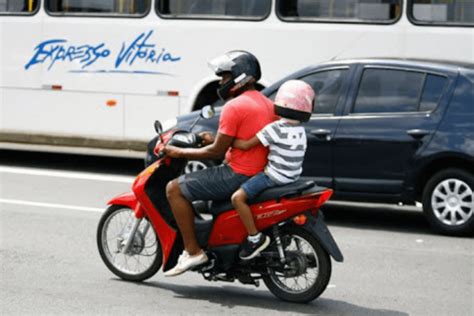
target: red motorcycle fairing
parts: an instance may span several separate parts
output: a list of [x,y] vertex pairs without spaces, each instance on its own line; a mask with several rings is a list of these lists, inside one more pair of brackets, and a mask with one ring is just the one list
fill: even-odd
[[[329,199],[332,194],[332,190],[327,189],[318,192],[289,199],[274,200],[270,200],[260,203],[251,205],[250,207],[254,215],[257,228],[261,231],[265,230],[274,225],[284,221],[290,219],[307,211],[317,211],[322,204]],[[208,241],[208,246],[213,247],[235,244],[241,244],[247,236],[247,232],[238,213],[234,210],[228,210],[219,215],[216,219]]]
[[135,180],[132,186],[133,192],[125,193],[116,197],[108,202],[109,205],[122,205],[127,206],[133,210],[137,218],[141,218],[147,216],[154,229],[162,247],[163,259],[163,266],[165,266],[169,258],[176,239],[177,233],[173,228],[169,226],[156,210],[153,204],[145,193],[145,186],[157,168],[159,168],[162,163],[169,163],[169,159],[165,159],[156,161],[151,165],[140,173]]
[[109,201],[108,201],[107,205],[122,205],[128,207],[133,210],[135,210],[138,202],[133,192],[127,192],[115,197]]

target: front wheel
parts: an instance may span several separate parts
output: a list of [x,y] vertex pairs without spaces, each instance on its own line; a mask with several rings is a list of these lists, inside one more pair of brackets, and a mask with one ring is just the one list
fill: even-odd
[[298,227],[292,227],[281,231],[281,237],[287,262],[282,268],[268,268],[267,274],[262,276],[265,284],[272,293],[279,298],[286,301],[298,303],[305,303],[313,300],[320,296],[326,288],[329,282],[331,274],[331,262],[328,253],[324,250],[315,237],[302,228]]
[[128,251],[124,253],[124,248],[136,219],[135,215],[131,209],[125,206],[113,205],[107,209],[100,219],[97,231],[97,244],[100,255],[102,259],[111,272],[125,280],[132,281],[142,281],[151,277],[158,271],[162,264],[162,253],[160,243],[153,227],[146,218],[142,219],[134,235]]

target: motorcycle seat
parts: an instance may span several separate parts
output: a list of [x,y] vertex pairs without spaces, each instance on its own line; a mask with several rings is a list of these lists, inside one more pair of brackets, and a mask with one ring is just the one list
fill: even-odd
[[[310,193],[307,191],[316,192],[322,190],[324,190],[324,188],[317,186],[314,181],[301,179],[290,184],[271,188],[264,191],[253,199],[248,201],[249,206],[250,205],[263,202],[270,200],[279,200],[282,198],[289,198],[302,195],[304,193]],[[213,216],[216,216],[223,212],[233,209],[233,206],[230,200],[222,200],[220,201],[213,201],[209,211]]]

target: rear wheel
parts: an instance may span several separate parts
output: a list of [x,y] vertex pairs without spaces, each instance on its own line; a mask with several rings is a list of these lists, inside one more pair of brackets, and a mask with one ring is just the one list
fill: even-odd
[[329,282],[331,274],[331,262],[328,254],[314,237],[305,230],[299,227],[292,227],[281,231],[281,236],[282,242],[287,260],[286,264],[280,269],[274,268],[268,268],[268,274],[263,276],[264,283],[273,294],[279,298],[286,301],[300,303],[305,303],[313,300],[320,296],[326,288]]
[[424,189],[423,196],[423,210],[433,228],[439,232],[449,235],[466,235],[474,233],[474,178],[472,174],[466,171],[459,169],[451,168],[436,173],[427,183]]
[[133,211],[125,206],[113,205],[107,209],[101,218],[98,226],[97,235],[97,243],[100,255],[107,267],[116,275],[123,279],[131,281],[142,281],[151,277],[158,271],[162,263],[162,253],[160,244],[154,229],[147,219],[142,219],[134,236],[128,253],[123,253],[124,246],[130,235],[135,218]]

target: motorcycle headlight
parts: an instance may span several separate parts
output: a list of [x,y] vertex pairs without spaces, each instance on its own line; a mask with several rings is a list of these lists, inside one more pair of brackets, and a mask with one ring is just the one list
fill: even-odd
[[177,119],[175,118],[167,120],[162,124],[163,131],[165,132],[171,129],[177,125]]

